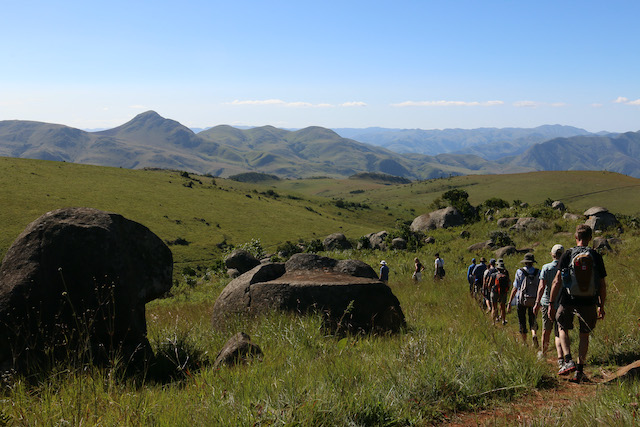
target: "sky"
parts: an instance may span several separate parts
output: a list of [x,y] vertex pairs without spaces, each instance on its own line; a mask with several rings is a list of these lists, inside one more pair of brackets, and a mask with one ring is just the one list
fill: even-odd
[[112,128],[128,121],[148,109],[188,126],[204,128],[222,124],[250,126],[353,128],[377,127],[415,129],[532,127],[548,124],[570,125],[592,131],[640,131],[640,1],[578,1],[377,0],[161,1],[66,1],[0,0],[0,120],[29,120],[63,124],[83,129]]

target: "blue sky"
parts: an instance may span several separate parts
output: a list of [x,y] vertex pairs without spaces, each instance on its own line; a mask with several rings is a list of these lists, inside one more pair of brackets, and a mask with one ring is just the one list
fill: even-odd
[[3,59],[0,68],[0,120],[20,119],[60,123],[80,128],[112,128],[149,109],[194,128],[225,124],[298,128],[307,126],[416,128],[427,129],[491,127],[531,127],[547,124],[572,125],[592,131],[639,131],[640,123],[640,1],[346,1],[119,1],[1,1],[0,32]]

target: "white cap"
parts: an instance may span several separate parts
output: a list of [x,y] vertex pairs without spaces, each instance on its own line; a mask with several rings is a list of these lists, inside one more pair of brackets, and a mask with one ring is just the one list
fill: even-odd
[[562,245],[558,244],[557,244],[553,246],[551,250],[551,255],[555,257],[557,257],[563,253],[564,252],[564,248]]

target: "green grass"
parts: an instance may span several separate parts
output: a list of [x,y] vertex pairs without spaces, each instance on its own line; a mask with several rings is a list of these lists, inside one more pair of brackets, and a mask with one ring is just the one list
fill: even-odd
[[[493,256],[491,250],[472,254],[466,248],[498,229],[495,222],[481,222],[465,227],[472,236],[468,239],[459,238],[462,227],[431,232],[437,243],[416,251],[336,251],[324,254],[332,257],[361,259],[376,269],[381,258],[391,265],[390,284],[407,318],[407,329],[392,336],[332,336],[323,329],[320,317],[275,313],[256,319],[236,319],[224,325],[211,325],[213,303],[230,279],[201,271],[190,284],[181,279],[168,297],[147,304],[148,337],[157,353],[173,357],[183,367],[171,382],[125,378],[119,369],[63,365],[46,375],[8,379],[0,392],[0,425],[270,425],[424,425],[443,421],[460,411],[469,411],[517,400],[537,389],[555,386],[554,367],[536,360],[535,352],[518,341],[516,316],[511,313],[507,327],[494,326],[469,297],[464,276],[471,256]],[[578,189],[591,178],[603,188],[618,188],[618,197],[609,204],[599,202],[598,196],[583,196],[585,206],[604,205],[614,212],[632,212],[638,181],[610,173],[548,173],[502,177],[463,177],[395,186],[343,181],[287,181],[284,187],[250,185],[202,177],[188,189],[190,180],[173,171],[137,171],[24,160],[0,159],[1,194],[6,206],[0,214],[3,249],[33,219],[56,207],[84,205],[117,212],[144,224],[166,241],[180,236],[192,242],[188,247],[172,246],[177,263],[213,259],[221,255],[211,247],[225,237],[237,244],[258,237],[269,246],[291,239],[320,237],[341,228],[350,238],[383,229],[453,186],[467,190],[474,205],[484,197],[518,198],[533,203],[564,194],[584,194]],[[606,319],[598,323],[591,342],[587,373],[597,380],[600,373],[636,359],[640,352],[640,333],[636,324],[640,315],[640,269],[635,261],[640,250],[640,231],[628,227],[616,251],[605,255],[609,288]],[[586,425],[595,420],[614,425],[632,425],[639,394],[637,381],[601,388],[594,401],[563,409],[561,420],[553,413],[543,414],[540,424]],[[557,242],[570,248],[575,223],[555,218],[547,230],[523,233],[509,232],[518,247],[533,247],[540,265],[548,261],[550,248]],[[248,333],[264,352],[263,360],[236,367],[213,370],[212,363],[225,341],[240,330]],[[444,258],[448,276],[439,283],[428,279],[435,251]],[[363,203],[381,202],[370,210],[338,210],[331,197]],[[415,255],[427,266],[426,279],[417,284],[410,279]],[[521,254],[505,257],[507,268],[512,272],[520,266]],[[263,194],[273,188],[279,195],[276,199]],[[572,182],[576,187],[559,187],[558,182]],[[530,199],[520,191],[528,183]],[[323,186],[332,193],[317,193]],[[580,206],[576,197],[570,206]]]

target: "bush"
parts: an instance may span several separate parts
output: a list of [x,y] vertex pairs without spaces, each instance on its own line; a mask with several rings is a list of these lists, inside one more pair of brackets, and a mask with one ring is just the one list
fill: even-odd
[[501,231],[492,231],[489,235],[489,237],[494,244],[499,247],[510,246],[514,246],[515,244],[514,242],[507,232]]
[[488,208],[499,209],[507,208],[510,206],[508,202],[500,198],[491,198],[486,200],[483,204],[484,206]]

